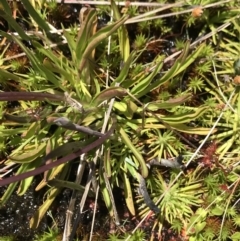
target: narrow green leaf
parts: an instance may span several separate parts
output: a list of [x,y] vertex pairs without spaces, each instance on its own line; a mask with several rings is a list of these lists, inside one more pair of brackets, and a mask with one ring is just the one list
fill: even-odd
[[[47,57],[51,60],[57,65],[60,63],[61,59],[55,54],[54,54],[52,50],[44,48],[44,46],[37,41],[32,41],[33,46],[41,53]],[[42,39],[42,40],[47,42],[49,40],[43,36],[41,39]]]
[[[21,181],[17,191],[17,194],[20,196],[24,195],[32,183],[32,182],[34,178],[34,176],[27,178]],[[35,161],[30,163],[25,163],[22,165],[26,165],[25,172],[28,171],[32,170],[38,167],[41,163],[41,158],[39,158]]]
[[[171,127],[179,131],[190,134],[204,135],[204,136],[208,134],[211,129],[212,128],[196,127],[192,127],[187,125],[181,124],[171,124]],[[215,129],[211,132],[214,133],[218,130],[216,129]],[[152,124],[153,128],[157,128],[158,127],[154,127],[154,124],[153,126]],[[146,127],[147,129],[147,126]]]
[[115,101],[114,104],[114,108],[115,108],[119,111],[123,113],[125,113],[127,111],[127,107],[126,103],[122,102],[124,101],[120,102]]
[[205,44],[201,44],[197,49],[193,51],[193,53],[189,55],[186,59],[183,60],[185,61],[181,61],[181,65],[179,69],[175,72],[174,76],[175,76],[180,73],[184,71],[189,67],[187,66],[190,66],[202,52],[202,51],[205,46]]
[[113,217],[114,215],[113,206],[111,200],[110,195],[106,186],[105,179],[104,181],[103,173],[101,172],[99,177],[100,179],[100,190],[101,190],[104,201],[107,208],[110,216]]
[[7,14],[11,15],[12,13],[11,9],[7,1],[5,0],[1,0],[1,5],[3,6],[4,10]]
[[181,54],[180,55],[177,60],[181,63],[181,66],[185,61],[189,52],[190,45],[190,41],[186,41],[186,42],[183,49]]
[[[47,59],[43,61],[43,62],[44,67],[48,68],[48,70],[53,71],[51,72],[56,73],[60,75],[62,79],[63,78],[69,80],[70,83],[72,83],[71,78],[72,80],[72,74],[66,71],[70,70],[69,69],[68,66],[65,65],[56,61],[51,61]],[[51,51],[46,51],[49,52]],[[40,52],[42,52],[41,50]],[[60,65],[62,64],[62,66]]]
[[153,90],[168,81],[175,76],[176,71],[178,70],[181,64],[180,63],[177,59],[174,64],[171,68],[171,69],[166,72],[163,77],[162,77],[158,80],[156,82],[152,83],[152,85],[148,87],[148,89],[146,93],[147,93],[152,90]]
[[49,26],[46,22],[46,21],[42,19],[42,18],[39,14],[34,8],[30,2],[29,0],[21,0],[21,2],[24,6],[29,15],[33,18],[38,25],[39,26],[46,32],[50,31],[50,27]]
[[94,106],[97,106],[102,102],[106,100],[108,100],[115,97],[122,97],[127,95],[127,91],[123,88],[119,87],[110,87],[104,90],[94,98],[92,102]]
[[[3,196],[1,197],[0,206],[4,205],[9,199],[14,191],[18,183],[19,182],[14,182],[16,183],[11,183],[8,187],[6,191],[5,191]],[[18,169],[17,173],[15,174],[19,174],[24,173],[28,166],[26,165],[21,165]]]
[[147,76],[147,77],[140,81],[137,85],[132,88],[131,93],[133,96],[134,94],[136,98],[139,98],[149,92],[145,90],[150,86],[152,85],[151,82],[156,75],[160,70],[162,68],[163,64],[162,62],[159,62],[153,72]]
[[[130,49],[130,45],[129,40],[128,33],[125,25],[122,25],[118,30],[119,43],[120,51],[122,58],[126,62],[129,57]],[[120,20],[121,18],[121,17],[118,6],[116,5],[115,1],[111,0],[111,6],[113,11],[114,17],[116,20]]]
[[46,176],[47,176],[47,180],[52,180],[61,173],[61,172],[65,166],[67,164],[61,164],[49,171]]
[[137,112],[138,108],[138,107],[134,102],[130,100],[126,100],[127,110],[125,114],[125,115],[128,119],[132,119],[134,114]]
[[19,44],[19,45],[26,54],[29,59],[30,60],[32,65],[33,65],[33,68],[38,70],[41,74],[42,71],[40,67],[40,65],[39,61],[34,54],[34,53],[29,50],[22,42],[19,38],[14,36],[10,36],[13,40],[14,41],[18,44]]
[[132,52],[125,63],[124,62],[123,68],[122,68],[120,73],[118,77],[115,79],[111,85],[111,86],[115,86],[115,84],[120,84],[124,82],[128,74],[129,70],[130,67],[132,63],[135,56],[135,52]]
[[3,137],[7,137],[15,135],[18,135],[22,133],[27,129],[25,128],[16,128],[12,129],[0,129],[0,135]]
[[[80,194],[83,194],[85,189],[85,186],[80,185],[73,182],[62,180],[55,178],[55,179],[48,181],[48,184],[52,186],[59,187],[63,187],[68,188],[73,190],[77,190]],[[89,190],[88,195],[90,197],[95,197],[96,194],[91,190]]]
[[138,161],[141,167],[141,172],[143,177],[146,178],[148,175],[148,169],[146,165],[145,161],[142,156],[141,154],[135,147],[132,143],[128,136],[124,130],[123,128],[120,128],[119,132],[120,132],[122,139],[126,146],[131,150]]
[[[60,192],[61,192],[62,188],[56,187],[58,188],[54,188],[50,189],[49,195],[47,195],[47,198],[41,206],[34,214],[30,221],[30,228],[36,229],[38,226],[40,222],[55,199]],[[59,177],[59,179],[65,179],[66,175],[68,171],[68,164],[65,164],[65,168],[64,169],[61,173]]]
[[54,159],[61,156],[64,156],[70,153],[75,152],[75,151],[80,149],[82,146],[86,144],[85,142],[81,141],[77,141],[73,142],[65,143],[58,147],[53,150],[44,157],[43,161],[45,162],[49,159]]
[[44,202],[35,213],[33,217],[31,218],[30,223],[30,228],[35,229],[37,228],[40,222],[51,205],[57,196],[61,191],[62,188],[52,188],[48,196],[47,194],[47,198]]
[[160,109],[165,109],[172,108],[178,106],[183,103],[187,101],[191,96],[192,95],[183,95],[185,96],[181,96],[176,98],[172,98],[165,102],[151,102],[146,106],[148,110],[152,111],[156,111]]
[[[198,47],[198,49],[193,52],[190,56],[186,58],[186,56],[188,52],[189,46],[188,48],[189,43],[187,42],[183,51],[179,58],[177,59],[171,69],[161,78],[153,83],[149,84],[142,92],[141,96],[142,96],[157,88],[163,84],[167,81],[174,77],[178,74],[182,72],[187,69],[188,66],[193,63],[202,50],[205,45],[203,44]],[[140,83],[139,86],[141,83],[140,81]]]
[[[30,40],[30,38],[20,26],[11,15],[6,12],[4,12],[1,8],[0,10],[0,16],[4,18],[8,23],[19,35],[22,39],[26,40]],[[0,31],[1,35],[5,36],[7,34],[2,31]]]
[[129,178],[125,172],[123,172],[123,176],[124,190],[124,194],[126,203],[129,210],[131,214],[131,215],[135,216],[135,210],[132,192],[131,186]]
[[120,102],[115,101],[114,104],[114,108],[115,108],[120,112],[126,116],[126,118],[131,119],[132,119],[132,118],[134,114],[135,113],[140,111],[137,110],[139,110],[138,106],[133,102],[130,100],[123,100]]
[[70,50],[73,61],[76,61],[76,49],[77,45],[75,39],[74,40],[74,36],[71,35],[68,31],[64,30],[63,33],[63,34],[67,41],[68,47],[69,45],[69,50]]
[[3,115],[5,120],[13,122],[20,123],[24,124],[32,122],[31,121],[31,117],[29,116],[21,116],[6,114],[6,113]]
[[192,113],[188,114],[184,113],[185,114],[174,115],[170,116],[162,117],[160,118],[165,122],[169,124],[174,124],[187,123],[194,120],[199,117],[205,112],[209,109],[209,108],[205,106],[205,107],[200,108],[196,108],[196,111]]
[[37,146],[37,147],[34,145],[32,145],[31,149],[29,149],[26,151],[21,153],[17,153],[17,154],[13,156],[9,156],[9,160],[10,160],[17,163],[28,163],[33,161],[37,158],[41,156],[44,152],[46,145],[46,143],[42,143]]
[[11,40],[14,40],[22,49],[24,51],[31,62],[31,65],[32,63],[34,69],[39,71],[39,73],[43,76],[44,76],[50,81],[57,87],[57,86],[61,87],[59,80],[57,78],[54,73],[49,70],[44,66],[42,65],[41,61],[37,58],[35,54],[26,47],[18,37],[9,35],[2,32],[1,32],[4,36]]
[[79,69],[79,71],[82,71],[87,60],[90,55],[94,49],[101,41],[109,36],[117,30],[128,18],[128,16],[126,16],[121,19],[113,24],[110,25],[105,27],[100,30],[89,39],[88,44],[82,56],[82,60]]
[[78,39],[76,45],[76,58],[79,63],[80,63],[82,56],[88,44],[89,39],[89,35],[91,31],[92,24],[96,18],[96,10],[92,8],[90,8],[88,13],[84,20],[81,24],[81,26],[80,30],[78,34]]

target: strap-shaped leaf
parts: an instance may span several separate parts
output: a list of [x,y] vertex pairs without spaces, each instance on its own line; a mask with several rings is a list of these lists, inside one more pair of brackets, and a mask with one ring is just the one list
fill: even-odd
[[[122,58],[125,62],[129,58],[130,48],[130,43],[127,30],[125,25],[122,25],[118,30],[119,43],[120,51]],[[116,5],[115,1],[111,0],[111,6],[113,11],[114,17],[116,20],[120,20],[121,19],[121,15],[120,15],[118,6]]]
[[[40,222],[53,202],[60,192],[61,192],[62,188],[58,187],[53,187],[55,188],[52,188],[47,198],[41,206],[35,213],[33,217],[31,218],[30,223],[30,227],[33,228],[37,228]],[[69,164],[65,163],[64,169],[61,173],[59,177],[60,179],[64,179],[67,173],[68,169],[68,165]]]
[[127,95],[127,91],[123,88],[119,87],[109,87],[109,88],[104,90],[95,97],[92,102],[93,104],[93,106],[97,106],[101,103],[106,100],[108,100],[115,97],[122,97]]
[[17,153],[13,156],[9,156],[9,160],[10,160],[17,163],[28,163],[33,161],[39,157],[43,154],[46,146],[46,143],[42,143],[37,146],[37,148],[34,144],[31,148],[32,149],[28,149],[28,151],[20,153]]
[[135,95],[137,99],[138,97],[139,99],[142,95],[143,96],[166,82],[175,76],[183,61],[186,57],[186,54],[188,53],[189,45],[189,44],[188,41],[183,50],[182,53],[176,61],[169,71],[166,72],[165,75],[154,82],[152,84],[151,82],[156,75],[160,70],[163,64],[161,62],[157,64],[153,72],[147,77],[140,78],[138,81],[138,84],[135,85],[131,91],[131,93]]
[[111,200],[111,198],[106,185],[103,174],[104,173],[100,172],[100,177],[99,175],[100,183],[100,187],[102,195],[103,198],[106,206],[108,210],[110,216],[113,217],[114,215],[113,206]]
[[163,84],[167,81],[174,77],[180,73],[186,70],[189,65],[192,64],[199,54],[201,53],[202,49],[205,45],[203,44],[198,47],[198,49],[193,52],[190,56],[186,58],[186,53],[188,53],[188,48],[189,44],[186,44],[186,45],[181,56],[176,61],[172,67],[165,75],[149,85],[143,92],[141,96],[146,94],[157,88]]
[[40,222],[47,211],[55,199],[61,191],[61,188],[52,188],[47,197],[47,198],[34,215],[31,219],[30,222],[30,227],[33,228],[37,228]]
[[162,102],[150,102],[150,103],[146,105],[147,109],[151,111],[156,111],[160,109],[165,109],[172,108],[178,106],[183,103],[187,101],[191,96],[190,94],[188,95],[186,95],[170,99],[168,101]]
[[128,18],[128,16],[125,16],[118,21],[111,25],[105,27],[100,30],[89,39],[88,44],[83,54],[81,64],[80,62],[79,71],[81,72],[88,58],[91,54],[94,48],[104,39],[108,37],[118,29]]
[[77,142],[73,142],[65,143],[62,145],[56,148],[50,152],[44,157],[43,161],[44,163],[48,160],[50,159],[54,159],[58,157],[67,155],[68,154],[76,151],[85,144],[83,141],[75,141]]
[[3,69],[0,69],[1,81],[2,82],[4,82],[3,79],[10,80],[14,80],[18,82],[24,81],[24,79],[19,76],[15,74],[13,74]]
[[124,172],[123,171],[123,176],[124,190],[124,194],[126,203],[128,208],[130,212],[133,216],[135,215],[134,198],[133,198],[131,186],[130,181],[128,175]]
[[[72,59],[75,60],[76,58],[76,48],[77,44],[75,39],[73,35],[71,35],[68,31],[65,30],[64,29],[63,34],[67,41],[67,43],[69,47],[69,49],[71,53]],[[63,27],[62,27],[63,29],[65,28]]]
[[163,64],[162,62],[159,62],[153,72],[143,79],[141,79],[137,85],[132,88],[131,93],[132,94],[137,98],[139,98],[149,92],[145,90],[149,87],[153,79],[160,70],[162,68]]
[[[83,193],[85,189],[85,186],[80,185],[70,181],[62,180],[61,180],[57,178],[53,178],[55,179],[48,181],[49,185],[57,187],[61,187],[70,188],[70,189],[78,191],[80,194],[84,194]],[[88,195],[89,197],[93,197],[94,198],[96,194],[95,193],[94,191],[90,190],[89,189]]]
[[[17,194],[20,196],[25,194],[28,189],[31,185],[34,178],[33,176],[28,178],[27,178],[21,181],[21,182],[18,188]],[[38,167],[41,163],[41,158],[39,158],[33,162],[25,164],[22,165],[26,165],[26,167],[25,171],[29,171],[34,169]]]
[[[33,41],[34,48],[35,47],[36,47],[38,51],[47,57],[43,62],[44,66],[45,66],[50,70],[55,73],[58,73],[65,77],[67,79],[71,79],[71,73],[66,72],[69,70],[69,65],[68,61],[62,54],[60,57],[57,55],[52,52],[54,51],[49,51],[49,49],[44,48],[41,44],[35,41]],[[47,38],[43,37],[41,38],[47,41]]]
[[20,116],[12,115],[4,113],[3,116],[5,120],[14,122],[19,123],[25,124],[34,121],[30,116]]
[[195,111],[191,113],[186,113],[177,115],[162,117],[161,118],[163,121],[169,124],[173,124],[188,123],[195,120],[195,119],[199,117],[210,108],[205,106],[204,106],[201,108],[196,108],[196,111]]
[[11,9],[7,1],[5,0],[1,0],[1,4],[4,10],[7,14],[11,15],[12,13]]
[[23,41],[19,39],[19,37],[12,35],[10,35],[2,31],[0,31],[1,34],[5,37],[11,41],[15,41],[22,49],[26,54],[30,61],[36,71],[39,71],[40,74],[50,81],[56,86],[62,87],[61,86],[58,79],[55,75],[54,73],[44,66],[34,53],[27,48],[22,42]]
[[120,132],[122,139],[122,140],[125,144],[132,152],[138,161],[141,167],[141,171],[142,175],[144,178],[148,176],[148,169],[146,165],[145,161],[142,156],[141,154],[136,148],[131,141],[126,133],[123,128],[120,128],[119,132]]
[[134,113],[138,112],[138,107],[133,101],[129,100],[123,100],[120,102],[116,102],[115,100],[114,104],[114,108],[115,108],[126,116],[127,119],[132,119],[134,114]]
[[[29,40],[29,37],[25,32],[19,25],[15,20],[9,13],[4,11],[1,8],[0,11],[0,16],[4,18],[13,29],[18,33],[21,38],[25,40]],[[4,32],[2,31],[0,31],[1,33],[2,36]]]
[[21,134],[27,129],[25,127],[10,129],[3,129],[6,127],[1,126],[0,131],[1,138],[2,137],[7,137]]
[[[15,189],[18,183],[11,183],[8,187],[6,191],[5,191],[3,196],[1,197],[0,206],[4,205],[8,200],[11,196]],[[23,173],[28,170],[29,163],[27,163],[22,165],[18,168],[18,169],[16,173],[17,174],[19,174]]]
[[[188,126],[185,124],[172,124],[171,122],[171,128],[175,130],[177,130],[181,132],[191,134],[204,135],[204,136],[208,134],[211,129],[211,128],[198,127],[194,127]],[[145,124],[144,127],[147,129],[166,129],[166,126],[163,124],[159,124],[159,123],[157,120],[158,123]],[[218,130],[216,129],[214,129],[213,132],[214,133]],[[213,136],[211,136],[211,139],[214,139]],[[137,129],[138,126],[134,128]],[[152,121],[152,118],[151,119]]]
[[30,2],[29,0],[21,0],[22,3],[29,14],[35,21],[39,26],[40,27],[46,32],[50,31],[50,27],[49,26],[46,22],[46,21],[42,19],[42,18],[39,14],[34,8]]
[[[92,8],[90,8],[88,13],[83,22],[79,23],[82,25],[78,34],[78,38],[76,48],[76,55],[77,61],[80,61],[85,50],[87,46],[89,40],[89,36],[92,24],[96,18],[96,10]],[[80,18],[82,19],[83,18],[79,17]],[[81,12],[80,13],[81,15]]]
[[122,68],[120,73],[118,77],[115,79],[111,85],[114,86],[116,85],[114,84],[120,84],[124,82],[128,74],[129,70],[130,67],[136,54],[135,52],[132,52],[125,63],[124,62],[123,68]]
[[[175,76],[184,71],[191,65],[202,52],[203,48],[205,48],[205,44],[204,43],[202,44],[195,50],[194,50],[192,54],[190,54],[186,59],[184,55],[184,62],[182,59],[180,67],[175,73]],[[185,51],[188,52],[188,50]]]

